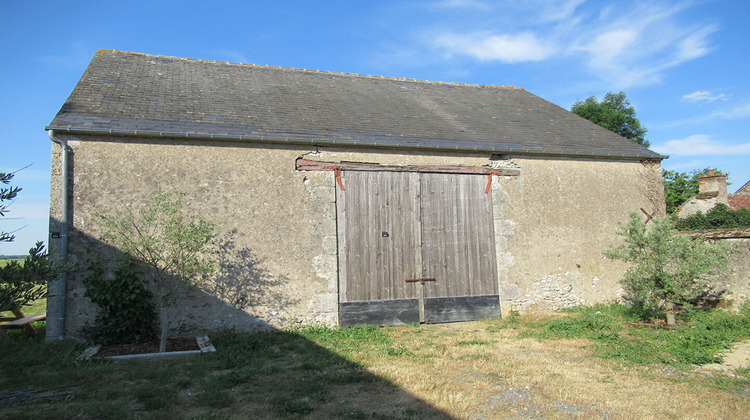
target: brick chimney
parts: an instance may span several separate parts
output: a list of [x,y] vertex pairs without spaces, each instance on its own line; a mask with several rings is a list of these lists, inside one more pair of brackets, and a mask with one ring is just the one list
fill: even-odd
[[727,204],[728,200],[728,196],[726,175],[716,175],[713,170],[709,170],[706,176],[698,178],[699,188],[699,193],[697,197],[701,199],[716,198],[718,203],[722,203]]

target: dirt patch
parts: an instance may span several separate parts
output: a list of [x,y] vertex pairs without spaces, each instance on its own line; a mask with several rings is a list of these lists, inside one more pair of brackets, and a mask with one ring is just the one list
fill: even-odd
[[[127,344],[102,346],[97,353],[98,356],[113,356],[138,354],[159,353],[159,340],[135,344]],[[200,350],[195,337],[183,338],[167,339],[166,352]]]
[[715,372],[720,372],[734,375],[739,370],[746,369],[750,369],[750,340],[747,340],[722,353],[723,363],[711,364],[702,366],[697,370],[708,373]]

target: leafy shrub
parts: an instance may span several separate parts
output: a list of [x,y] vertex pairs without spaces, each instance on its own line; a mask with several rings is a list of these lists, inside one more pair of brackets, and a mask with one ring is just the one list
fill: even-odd
[[185,213],[182,201],[186,193],[157,190],[150,205],[139,209],[127,205],[124,211],[111,214],[97,214],[106,229],[102,239],[139,261],[147,271],[144,280],[154,293],[160,321],[160,352],[165,352],[169,323],[169,307],[176,303],[179,289],[196,286],[203,281],[213,272],[218,261],[215,243],[217,224],[204,219],[197,219]]
[[639,214],[632,213],[628,223],[619,227],[618,235],[625,236],[625,243],[604,253],[608,257],[631,263],[621,282],[627,294],[626,298],[635,306],[641,306],[644,313],[647,307],[657,307],[664,311],[668,324],[674,325],[676,305],[688,304],[700,296],[705,295],[713,289],[707,278],[728,264],[730,252],[730,245],[725,243],[711,243],[700,239],[692,239],[678,233],[669,217],[654,219],[654,223],[649,229]]
[[705,214],[701,212],[685,218],[675,220],[675,226],[680,230],[699,230],[729,228],[743,228],[750,227],[750,210],[744,208],[735,210],[730,209],[726,204],[719,204]]
[[107,280],[103,278],[104,271],[98,263],[92,266],[93,273],[83,281],[87,288],[85,295],[100,307],[100,311],[95,321],[92,337],[95,342],[103,345],[114,344],[141,343],[156,338],[156,313],[151,294],[144,286],[134,260],[126,259],[117,270],[113,280]]
[[56,279],[60,273],[68,268],[59,267],[50,261],[45,251],[42,242],[37,242],[35,246],[29,250],[29,255],[22,264],[15,260],[0,268],[0,311],[15,310],[28,303],[46,296],[47,290],[46,286],[48,282]]
[[572,315],[564,318],[551,319],[544,321],[542,330],[530,336],[546,339],[586,338],[594,342],[593,346],[598,356],[605,358],[615,358],[638,364],[664,364],[673,366],[714,363],[720,361],[720,353],[736,342],[750,337],[750,303],[746,303],[740,310],[740,315],[714,309],[689,311],[684,314],[683,322],[675,328],[661,328],[658,323],[654,324],[636,322],[630,323],[634,319],[631,309],[621,304],[600,305],[589,307],[580,307],[567,311]]
[[730,347],[731,343],[741,340],[750,336],[750,316],[733,314],[717,310],[710,311],[693,311],[688,318],[690,323],[682,327],[680,331],[672,336],[668,342],[668,350],[679,360],[687,363],[696,364],[716,363],[720,361],[718,353]]

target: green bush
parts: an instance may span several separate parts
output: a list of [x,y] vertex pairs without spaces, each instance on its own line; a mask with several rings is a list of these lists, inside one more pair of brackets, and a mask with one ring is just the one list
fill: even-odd
[[0,311],[7,311],[19,309],[30,302],[45,297],[47,293],[47,283],[56,279],[64,271],[69,270],[69,267],[61,267],[51,262],[41,242],[37,242],[35,246],[29,250],[29,255],[22,261],[10,261],[0,269]]
[[115,273],[115,277],[112,281],[103,278],[104,271],[98,263],[92,265],[92,274],[83,280],[88,290],[84,294],[100,307],[100,311],[95,321],[93,329],[92,339],[97,343],[106,345],[111,344],[124,344],[145,342],[156,338],[156,314],[152,294],[144,287],[135,260],[127,259],[120,266]]
[[688,317],[690,323],[682,327],[681,334],[675,334],[669,342],[669,351],[682,361],[694,364],[702,364],[720,362],[717,353],[728,348],[730,344],[750,336],[750,318],[746,315],[737,315],[717,310],[710,311],[693,311]]
[[631,263],[624,277],[620,282],[626,292],[625,299],[645,313],[648,308],[656,307],[665,312],[668,324],[674,325],[676,312],[678,305],[686,305],[702,296],[719,294],[707,279],[728,265],[732,245],[725,243],[711,243],[702,239],[693,239],[679,234],[668,216],[654,219],[649,228],[639,214],[631,213],[629,222],[621,225],[617,234],[626,238],[624,243],[603,253],[608,257]]
[[743,228],[750,227],[750,210],[744,208],[735,210],[730,209],[726,204],[719,204],[705,214],[700,212],[685,218],[675,220],[675,226],[680,230],[700,230],[730,228]]
[[662,328],[659,323],[630,323],[637,318],[630,308],[620,304],[600,305],[589,307],[580,307],[566,311],[572,314],[568,317],[548,320],[543,323],[542,330],[532,336],[547,339],[585,338],[594,341],[593,348],[600,357],[621,359],[635,364],[663,364],[676,366],[719,362],[721,358],[720,353],[734,343],[750,337],[750,302],[742,307],[739,315],[715,309],[707,310],[695,310],[684,312],[681,323],[674,328]]

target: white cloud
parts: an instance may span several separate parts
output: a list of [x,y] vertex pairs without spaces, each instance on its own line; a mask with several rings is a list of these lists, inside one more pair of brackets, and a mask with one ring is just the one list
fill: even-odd
[[[451,21],[440,20],[440,29],[424,31],[426,43],[449,56],[462,55],[478,60],[518,63],[564,57],[578,61],[597,79],[605,81],[609,89],[623,89],[660,83],[665,70],[704,56],[713,50],[709,37],[719,28],[709,22],[685,24],[681,13],[692,4],[687,2],[651,3],[626,2],[604,5],[577,0],[528,0],[524,2],[496,4],[477,12],[475,29],[469,31],[450,28]],[[470,0],[454,0],[438,3],[454,7],[485,4]]]
[[727,110],[718,111],[711,114],[709,116],[710,119],[716,118],[733,120],[736,119],[741,119],[750,117],[750,103],[748,103],[739,105]]
[[507,34],[497,35],[484,33],[464,35],[450,34],[442,34],[434,38],[433,42],[437,47],[446,51],[450,54],[458,54],[467,55],[483,61],[500,61],[511,63],[543,60],[551,55],[552,49],[543,45],[532,33],[526,32],[521,34],[511,35]]
[[617,58],[622,55],[624,50],[631,46],[638,39],[638,33],[631,29],[625,29],[611,31],[600,35],[589,45],[582,48],[592,54],[591,63],[594,67],[603,69],[615,66]]
[[726,101],[726,95],[724,94],[713,95],[710,91],[697,91],[690,94],[685,95],[682,97],[685,101],[694,103],[703,101],[706,102],[713,102],[720,99]]
[[430,9],[473,9],[485,11],[494,11],[504,15],[510,15],[515,18],[524,19],[531,19],[541,23],[557,22],[570,19],[574,14],[578,6],[586,2],[586,0],[527,0],[520,2],[502,2],[482,0],[443,0],[428,4]]
[[576,9],[587,0],[572,0],[550,1],[545,0],[538,4],[534,4],[533,2],[529,5],[533,7],[539,14],[542,19],[548,21],[560,21],[571,18],[574,14]]
[[712,51],[707,37],[718,29],[713,25],[682,25],[678,22],[677,15],[684,7],[680,5],[669,7],[651,4],[635,7],[630,11],[618,14],[610,11],[608,19],[599,18],[580,25],[580,34],[571,50],[582,52],[587,61],[590,71],[619,89],[658,83],[661,79],[663,71],[688,61],[702,57]]
[[706,135],[699,134],[690,136],[684,139],[670,140],[663,144],[656,145],[651,149],[659,153],[674,156],[690,156],[713,155],[750,155],[750,142],[739,144],[729,144],[715,141]]
[[700,32],[689,35],[680,41],[679,40],[678,49],[676,55],[676,59],[681,62],[683,61],[687,61],[701,57],[712,50],[709,46],[707,39],[707,35],[708,35],[716,30],[715,26],[710,26],[702,29]]
[[680,126],[702,124],[717,120],[734,120],[750,118],[750,103],[745,103],[726,109],[713,112],[709,114],[705,114],[686,119],[672,121],[668,123],[663,124],[662,127],[675,127]]

